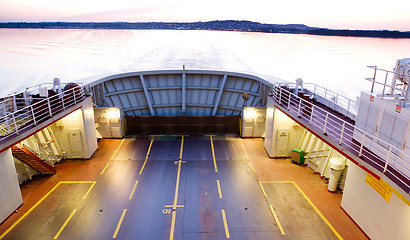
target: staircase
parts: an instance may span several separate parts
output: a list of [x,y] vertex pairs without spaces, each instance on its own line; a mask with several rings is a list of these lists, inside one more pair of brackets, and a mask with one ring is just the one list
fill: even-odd
[[41,174],[54,174],[56,173],[56,169],[52,166],[51,166],[33,153],[29,150],[21,145],[22,144],[18,144],[12,147],[11,146],[13,157],[14,157],[29,166],[37,171]]

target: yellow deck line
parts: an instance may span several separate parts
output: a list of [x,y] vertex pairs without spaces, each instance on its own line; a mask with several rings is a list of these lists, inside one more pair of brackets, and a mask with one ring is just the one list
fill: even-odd
[[74,209],[67,219],[57,233],[54,237],[53,239],[58,239],[58,238],[69,222],[74,215],[76,213],[77,209]]
[[95,186],[96,182],[94,181],[86,193],[83,197],[83,200],[86,198],[93,188]]
[[265,197],[267,197],[268,196],[262,184],[262,182],[258,182],[259,185]]
[[282,226],[276,213],[274,210],[273,206],[271,205],[269,205],[269,207],[273,215],[275,220],[282,235],[285,235],[285,233]]
[[213,159],[214,164],[215,172],[218,172],[217,163],[216,164],[215,154],[213,141],[212,137],[213,135],[208,136],[210,137],[211,147]]
[[290,183],[294,184],[294,185],[303,196],[316,212],[322,219],[333,232],[337,237],[338,239],[343,240],[343,239],[333,226],[330,223],[319,210],[307,196],[303,191],[297,184],[295,181],[260,181],[260,186],[263,188],[261,183]]
[[220,182],[219,180],[215,180],[217,181],[218,192],[220,200],[221,199],[223,198],[221,189]]
[[135,191],[138,184],[138,180],[137,180],[134,185],[129,197],[129,200],[131,200],[133,196]]
[[180,136],[182,137],[181,143],[180,152],[179,160],[182,160],[183,151],[184,139],[184,135]]
[[96,181],[60,181],[47,193],[32,207],[11,226],[0,236],[0,240],[4,238],[14,227],[18,224],[30,213],[43,201],[61,184],[66,183],[93,183]]
[[141,175],[144,169],[148,159],[151,149],[154,139],[154,137],[150,142],[150,143],[146,156],[145,160],[141,169],[139,173],[139,175]]
[[124,209],[118,223],[115,231],[113,235],[113,238],[116,238],[120,229],[122,223],[126,213],[127,209]]
[[323,220],[333,232],[338,238],[338,239],[343,240],[343,239],[340,235],[334,228],[330,223],[313,203],[307,196],[303,191],[296,183],[297,182],[291,181],[299,191],[313,208],[316,212]]
[[294,183],[294,181],[258,181],[261,183]]
[[60,184],[68,184],[83,183],[81,184],[90,183],[94,183],[97,181],[59,181]]
[[180,207],[184,207],[184,205],[164,205],[165,208],[171,208],[175,207],[176,208]]
[[172,214],[171,226],[169,239],[172,240],[174,239],[175,226],[176,218],[176,210],[174,210],[173,209]]
[[109,160],[112,161],[119,150],[125,139],[124,137],[115,151],[111,159]]
[[107,163],[103,170],[100,172],[100,175],[104,174],[104,173],[108,167],[109,167],[110,163]]
[[228,225],[226,216],[224,208],[223,210],[222,208],[221,212],[223,220],[224,227],[225,231],[226,238],[230,238],[230,235]]
[[181,162],[182,157],[184,138],[184,136],[182,136],[180,151],[180,158],[178,162],[178,167],[176,183],[175,190],[174,199],[172,209],[173,207],[171,223],[170,234],[169,239],[172,240],[174,239],[175,226],[176,220],[176,210],[178,198],[179,188],[180,180],[181,168],[182,160]]

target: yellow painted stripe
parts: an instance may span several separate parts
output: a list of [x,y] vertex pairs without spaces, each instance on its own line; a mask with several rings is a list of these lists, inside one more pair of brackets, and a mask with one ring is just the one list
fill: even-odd
[[112,161],[119,150],[125,139],[126,138],[122,139],[122,140],[117,148],[114,153],[111,159],[111,161]]
[[153,138],[150,143],[146,156],[145,160],[141,169],[139,173],[139,175],[141,175],[144,169],[148,159],[151,149],[154,139],[155,138]]
[[172,240],[174,239],[175,226],[176,218],[176,210],[178,198],[179,189],[180,179],[181,168],[182,160],[181,162],[182,157],[184,138],[184,136],[182,136],[180,151],[180,158],[178,162],[178,167],[176,183],[175,190],[174,199],[172,209],[173,207],[171,223],[170,234],[169,239]]
[[220,182],[219,180],[215,180],[217,181],[217,186],[218,188],[219,198],[223,199],[221,198],[223,198],[221,189]]
[[265,197],[267,197],[268,196],[262,184],[262,182],[258,182],[261,189]]
[[173,209],[172,214],[171,226],[169,239],[172,240],[174,239],[175,226],[176,218],[176,210],[174,210]]
[[177,178],[176,183],[175,192],[174,199],[174,203],[173,201],[174,207],[177,203],[178,198],[179,186],[180,179],[181,165],[181,161],[179,161],[178,166]]
[[397,189],[392,188],[392,191],[404,202],[409,206],[410,206],[410,201],[408,200],[396,190]]
[[269,205],[269,207],[273,215],[275,220],[282,235],[285,235],[285,233],[282,226],[276,213],[274,210],[273,206],[271,205]]
[[134,185],[131,193],[129,197],[130,201],[131,200],[133,196],[135,191],[138,184],[138,180],[137,180]]
[[0,236],[0,240],[4,238],[14,227],[18,224],[30,213],[43,201],[61,184],[76,183],[93,183],[96,181],[60,181],[47,193],[31,208],[11,226]]
[[253,173],[257,173],[256,172],[254,168],[252,163],[250,162],[252,161],[248,161],[249,164]]
[[108,167],[109,167],[110,163],[107,163],[107,164],[104,168],[100,173],[101,175],[105,172]]
[[250,166],[253,173],[254,173],[256,172],[254,168],[252,163],[251,162],[245,149],[243,143],[242,139],[240,139],[241,146],[243,150],[243,151],[245,154],[245,156]]
[[218,172],[217,164],[216,162],[215,155],[214,146],[213,142],[212,135],[208,136],[210,137],[211,147],[213,159],[214,164],[215,172]]
[[226,216],[225,211],[224,209],[221,210],[223,221],[225,232],[226,238],[230,238],[230,235],[228,225]]
[[93,183],[97,181],[61,181],[58,183],[63,184],[71,184],[82,183],[82,184],[89,183]]
[[127,209],[124,209],[121,216],[116,228],[115,232],[114,233],[113,238],[116,238],[120,229],[122,223],[126,213]]
[[179,160],[178,167],[177,177],[175,191],[173,206],[172,219],[171,224],[170,235],[169,239],[172,240],[174,237],[175,226],[176,214],[176,207],[178,198],[179,186],[180,177],[181,165],[181,160]]
[[0,239],[3,239],[6,234],[7,234],[19,223],[35,208],[46,198],[59,186],[61,182],[60,182],[57,184],[44,196],[30,209],[19,219],[8,229],[0,236]]
[[174,206],[177,205],[178,199],[179,186],[179,182],[181,177],[181,160],[179,160],[178,165],[177,181],[175,185],[175,189],[174,202]]
[[69,222],[76,212],[77,210],[78,209],[74,209],[70,215],[64,223],[57,233],[54,237],[53,239],[58,239],[58,238]]
[[338,238],[338,239],[342,240],[343,239],[340,235],[334,228],[330,223],[316,207],[313,203],[307,196],[303,191],[296,183],[297,182],[291,181],[308,202],[313,208],[317,213],[324,221],[328,226],[334,233]]
[[83,197],[83,199],[85,199],[91,191],[94,186],[96,183],[95,181],[94,181],[86,193]]
[[182,137],[180,150],[180,154],[179,159],[182,160],[183,148],[184,141],[184,137],[182,134],[181,138]]
[[164,205],[165,208],[171,208],[176,207],[174,208],[180,207],[184,207],[184,205]]
[[399,198],[400,199],[409,206],[410,206],[410,201],[408,200],[395,189],[392,187],[385,181],[381,178],[380,177],[380,182],[381,182],[385,185],[389,186],[389,190],[390,188],[394,194],[395,193]]
[[262,183],[294,183],[294,181],[259,181]]

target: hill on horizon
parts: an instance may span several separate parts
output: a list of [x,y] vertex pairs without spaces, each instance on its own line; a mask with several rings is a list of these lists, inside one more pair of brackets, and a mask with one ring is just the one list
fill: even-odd
[[410,38],[410,31],[404,32],[400,31],[380,30],[361,30],[339,29],[335,29],[311,27],[303,24],[268,24],[244,20],[213,20],[215,21],[197,22],[4,22],[0,23],[0,28],[25,28],[48,29],[149,29],[184,30],[203,30],[226,31],[258,32],[269,33],[281,33],[304,34],[316,35],[337,36],[366,37],[391,38]]

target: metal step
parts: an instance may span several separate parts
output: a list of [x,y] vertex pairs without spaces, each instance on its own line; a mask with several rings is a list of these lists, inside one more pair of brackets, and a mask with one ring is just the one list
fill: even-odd
[[29,150],[21,145],[22,144],[18,144],[12,147],[11,146],[13,157],[14,157],[37,171],[41,174],[54,174],[56,173],[56,169],[48,164]]

